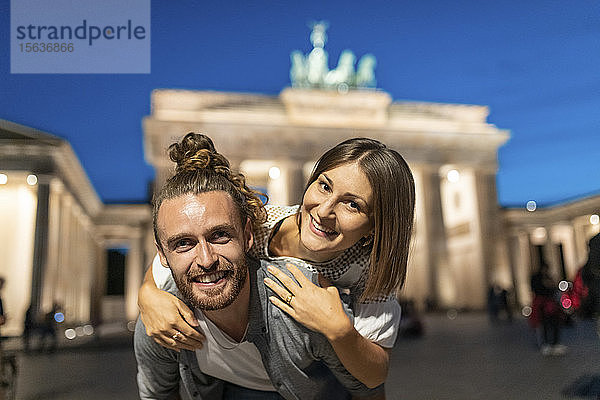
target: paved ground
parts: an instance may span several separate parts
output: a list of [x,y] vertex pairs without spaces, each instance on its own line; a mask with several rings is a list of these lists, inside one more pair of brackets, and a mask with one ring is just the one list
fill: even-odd
[[130,334],[125,333],[118,337],[103,339],[100,343],[90,342],[85,344],[65,346],[52,353],[18,353],[18,361],[17,400],[116,400],[139,399],[135,380],[136,364],[132,349],[132,342]]
[[[544,357],[537,351],[533,335],[523,319],[510,324],[502,324],[492,327],[483,314],[460,314],[452,320],[443,315],[432,315],[425,317],[426,333],[422,339],[401,339],[394,348],[391,370],[387,385],[387,399],[415,400],[420,399],[459,400],[482,399],[561,399],[576,398],[562,396],[561,392],[578,380],[585,380],[585,376],[600,375],[600,341],[591,322],[582,322],[564,331],[564,343],[569,346],[569,352],[563,357]],[[121,336],[96,343],[62,348],[52,354],[19,354],[18,400],[73,400],[136,399],[135,362],[131,349],[129,336]]]
[[[510,324],[499,324],[493,327],[482,314],[459,314],[457,318],[452,320],[443,315],[426,317],[426,335],[422,339],[400,340],[394,349],[390,374],[387,385],[387,397],[392,400],[399,399],[409,400],[426,399],[447,400],[484,399],[557,399],[574,398],[561,395],[562,391],[577,381],[582,382],[586,376],[600,375],[600,341],[592,321],[584,321],[563,330],[563,343],[569,346],[568,353],[562,357],[543,357],[537,349],[535,337],[524,319],[520,319]],[[600,388],[596,387],[596,393],[600,395]]]

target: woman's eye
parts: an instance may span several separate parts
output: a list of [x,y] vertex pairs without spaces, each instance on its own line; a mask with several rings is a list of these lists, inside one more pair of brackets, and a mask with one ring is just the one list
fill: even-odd
[[330,189],[329,185],[325,182],[320,181],[319,184],[320,188],[325,191],[330,191]]
[[359,204],[353,201],[349,201],[351,202],[348,202],[348,206],[352,209],[358,211],[360,211],[360,207]]

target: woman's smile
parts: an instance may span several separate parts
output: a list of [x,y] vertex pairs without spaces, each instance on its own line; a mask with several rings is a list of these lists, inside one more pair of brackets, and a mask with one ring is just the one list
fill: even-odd
[[331,230],[326,228],[326,227],[318,223],[315,218],[311,215],[309,215],[311,223],[310,226],[312,232],[319,236],[321,236],[329,238],[338,234],[335,230]]

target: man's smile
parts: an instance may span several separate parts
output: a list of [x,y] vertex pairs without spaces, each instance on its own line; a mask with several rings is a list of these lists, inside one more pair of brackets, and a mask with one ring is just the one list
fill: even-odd
[[224,270],[222,271],[218,271],[205,274],[200,274],[193,276],[195,277],[190,277],[190,281],[202,287],[205,286],[213,287],[222,283],[225,283],[226,279],[231,275],[232,271],[228,270]]

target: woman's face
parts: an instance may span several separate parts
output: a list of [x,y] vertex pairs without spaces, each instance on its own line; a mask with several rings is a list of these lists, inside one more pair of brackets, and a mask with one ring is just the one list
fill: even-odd
[[373,201],[373,195],[371,186],[366,176],[356,162],[345,164],[324,172],[309,186],[304,195],[301,213],[301,219],[300,240],[302,245],[310,253],[310,259],[314,261],[325,261],[335,257],[353,245],[363,237],[371,233],[373,229],[372,207]]

